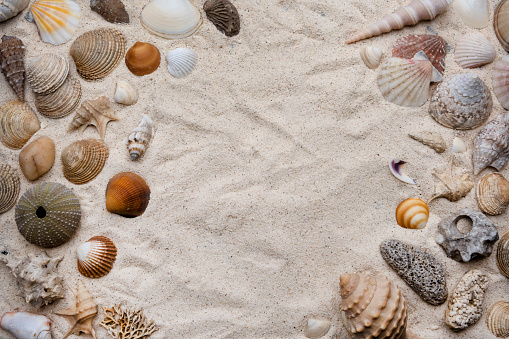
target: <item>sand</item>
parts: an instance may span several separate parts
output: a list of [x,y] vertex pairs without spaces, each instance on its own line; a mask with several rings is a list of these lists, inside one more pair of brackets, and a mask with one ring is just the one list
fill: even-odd
[[[478,130],[458,131],[439,126],[427,113],[428,103],[418,108],[402,108],[384,100],[376,85],[377,70],[369,70],[359,58],[359,50],[366,45],[379,46],[387,57],[397,39],[405,35],[438,32],[452,48],[463,34],[474,31],[458,19],[452,6],[439,18],[352,45],[343,44],[351,33],[403,5],[407,1],[374,2],[362,0],[335,1],[235,0],[243,24],[239,36],[226,38],[206,19],[196,36],[174,41],[157,38],[142,28],[138,15],[147,1],[125,1],[132,23],[128,25],[112,25],[90,10],[86,0],[77,0],[83,12],[76,36],[98,27],[115,27],[122,31],[130,48],[137,40],[155,44],[164,56],[158,71],[142,77],[132,75],[123,63],[107,78],[91,82],[81,79],[84,100],[106,95],[112,100],[117,79],[126,79],[140,90],[140,99],[134,106],[113,105],[120,120],[108,124],[105,140],[111,151],[103,171],[91,182],[77,187],[63,177],[60,155],[65,146],[81,138],[99,138],[98,132],[91,126],[82,134],[65,132],[74,114],[55,121],[39,116],[43,127],[33,138],[49,135],[56,143],[57,159],[51,171],[33,183],[21,176],[21,194],[38,182],[59,182],[73,189],[81,201],[82,223],[74,237],[62,246],[45,251],[51,256],[65,256],[58,269],[66,284],[66,298],[37,310],[26,304],[9,269],[0,263],[0,311],[25,310],[47,314],[53,321],[53,338],[60,338],[69,328],[66,320],[52,313],[68,307],[75,301],[71,290],[81,278],[100,307],[118,304],[139,308],[161,328],[150,338],[302,338],[308,317],[324,317],[333,323],[327,338],[348,338],[339,313],[339,276],[347,271],[384,274],[401,287],[408,304],[408,327],[423,338],[494,338],[485,325],[485,316],[471,328],[455,335],[444,322],[445,304],[436,307],[426,304],[394,273],[381,257],[378,248],[383,239],[395,238],[429,250],[444,266],[450,293],[464,273],[476,267],[489,276],[490,282],[484,308],[506,297],[508,283],[495,266],[495,255],[472,263],[459,263],[447,257],[434,240],[437,222],[460,208],[478,209],[473,191],[456,203],[441,198],[431,203],[429,224],[424,230],[407,230],[396,225],[394,211],[399,202],[410,197],[429,198],[433,192],[433,168],[444,169],[451,156],[450,147],[455,136],[467,141],[468,152],[456,155],[455,164],[471,172],[472,142]],[[151,199],[145,214],[130,220],[105,211],[105,189],[110,178],[121,171],[132,171],[144,177],[151,188]],[[76,247],[96,234],[112,238],[119,251],[113,270],[101,279],[91,280],[80,275],[76,267]],[[41,42],[35,26],[23,20],[24,13],[0,25],[0,34],[18,35],[25,43],[27,59],[46,52],[68,53],[72,40],[58,47]],[[145,156],[138,162],[130,162],[126,148],[127,135],[139,124],[142,114],[148,114],[156,124],[153,140]],[[12,209],[0,216],[3,246],[18,256],[44,251],[29,243],[18,233]],[[172,78],[166,67],[165,54],[176,47],[189,47],[199,55],[198,67],[186,78]],[[408,132],[433,131],[443,136],[450,148],[441,155],[408,137]],[[397,181],[386,166],[393,157],[407,160],[406,172],[419,183],[413,186]],[[18,168],[18,151],[0,146],[0,162]],[[451,49],[446,58],[445,76],[462,72]],[[0,77],[0,105],[16,98],[4,78]],[[505,54],[490,25],[480,30],[496,47],[498,60]],[[478,74],[491,90],[491,65],[468,71]],[[491,218],[501,234],[508,229],[505,214]],[[98,339],[109,338],[100,324],[102,313],[94,321]],[[503,111],[495,96],[491,119]],[[27,85],[27,102],[34,108],[34,95]],[[70,74],[78,77],[72,60]],[[497,2],[489,1],[491,14]],[[12,338],[1,330],[0,338]]]

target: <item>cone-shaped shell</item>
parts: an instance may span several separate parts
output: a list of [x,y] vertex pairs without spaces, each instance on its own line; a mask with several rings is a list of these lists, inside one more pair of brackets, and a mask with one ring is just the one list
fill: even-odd
[[141,15],[141,20],[142,26],[152,34],[168,39],[178,39],[190,36],[197,32],[202,23],[202,19],[200,11],[188,0],[152,0],[143,8]]
[[119,0],[90,0],[90,6],[91,10],[99,14],[107,21],[113,23],[129,23],[129,16],[125,9],[124,4]]
[[10,101],[0,108],[0,141],[7,147],[14,149],[21,149],[32,136],[34,134],[40,129],[40,123],[37,117],[31,108],[26,103],[19,101]]
[[102,170],[109,155],[109,150],[105,143],[101,140],[95,139],[89,139],[85,140],[79,140],[66,147],[62,152],[61,157],[64,176],[71,182],[75,184],[84,184],[94,179]]
[[143,178],[134,173],[128,172],[124,172],[116,175],[109,181],[106,191],[106,207],[108,211],[126,217],[130,218],[142,215],[148,205],[150,198],[150,189]]
[[472,28],[482,28],[486,27],[489,23],[489,19],[488,0],[454,0],[454,7],[455,11],[462,21],[468,26]]
[[240,30],[240,18],[237,10],[235,6],[228,0],[206,0],[204,3],[203,8],[206,13],[207,19],[211,21],[216,27],[216,28],[227,36],[230,37],[234,36],[238,34]]
[[87,32],[81,35],[75,40],[71,46],[70,53],[74,60],[79,74],[84,78],[88,80],[95,80],[103,78],[110,74],[118,66],[125,54],[126,42],[125,38],[120,31],[110,28],[102,28]]
[[102,139],[104,139],[108,122],[118,120],[114,110],[110,105],[109,100],[103,96],[93,100],[85,100],[77,111],[75,116],[72,121],[69,130],[70,132],[79,129],[82,133],[88,126],[93,125],[98,129]]
[[149,144],[152,137],[153,129],[153,121],[147,115],[143,115],[142,121],[133,131],[129,136],[127,146],[130,156],[131,160],[136,160],[144,154]]
[[486,324],[489,330],[497,337],[504,338],[509,337],[509,302],[503,301],[496,302],[488,309],[486,317]]
[[63,44],[72,38],[78,26],[81,13],[81,9],[77,3],[71,0],[37,0],[30,6],[30,12],[38,28],[42,41],[55,45]]
[[51,320],[43,315],[26,312],[6,312],[0,319],[0,328],[10,333],[17,339],[51,339]]
[[493,90],[497,98],[500,103],[505,109],[509,109],[509,55],[507,55],[497,62],[496,62],[492,70],[492,82]]
[[493,22],[496,35],[503,48],[507,51],[509,51],[509,2],[506,0],[502,0],[497,6],[494,13],[494,20]]
[[360,56],[363,61],[368,68],[372,69],[376,69],[379,65],[381,61],[382,57],[383,54],[381,49],[377,47],[369,46],[367,46],[360,50]]
[[4,75],[20,101],[24,101],[24,91],[25,69],[24,62],[25,48],[23,42],[16,37],[4,35],[0,44],[0,67]]
[[438,153],[443,153],[446,149],[446,145],[445,141],[441,135],[431,132],[417,132],[415,133],[408,134],[411,138],[429,147]]
[[27,71],[26,69],[27,80],[34,92],[43,95],[51,93],[55,91],[63,84],[67,77],[69,70],[69,63],[66,57],[58,53],[50,53],[37,56],[31,59],[28,64]]
[[475,68],[493,62],[496,57],[496,53],[495,49],[488,39],[482,34],[478,32],[465,34],[458,42],[455,51],[455,61],[463,68]]
[[497,248],[496,260],[497,266],[501,274],[508,278],[509,278],[509,231],[503,234],[498,243]]
[[69,240],[79,226],[81,216],[80,203],[73,191],[60,184],[44,182],[31,187],[23,194],[15,208],[15,219],[20,233],[24,236],[26,240],[35,245],[47,248],[58,246]]
[[171,75],[175,77],[180,78],[185,76],[192,72],[192,71],[196,66],[198,57],[196,53],[190,49],[184,48],[178,48],[167,53],[166,59],[168,63],[168,69]]
[[445,66],[446,44],[443,38],[437,35],[408,35],[399,39],[398,39],[392,51],[392,56],[407,59],[412,59],[420,50],[424,52],[429,60],[440,73],[444,73]]
[[396,210],[396,219],[399,226],[410,229],[421,229],[425,227],[429,216],[429,207],[423,200],[415,198],[410,198],[405,200],[399,204]]
[[15,204],[19,195],[20,189],[20,182],[19,177],[14,169],[10,166],[6,164],[0,164],[0,214],[5,212],[11,209]]
[[150,74],[155,71],[159,67],[161,59],[160,53],[156,46],[149,43],[140,42],[136,42],[128,51],[125,57],[125,61],[126,65],[131,72],[136,75],[141,76]]
[[0,22],[3,22],[15,16],[20,12],[26,8],[30,2],[30,0],[4,0],[0,2]]
[[509,158],[509,112],[505,113],[501,113],[496,119],[492,120],[482,128],[474,140],[473,161],[475,175],[479,174],[484,169],[490,165],[500,171]]
[[477,185],[476,196],[480,209],[485,213],[492,215],[498,215],[504,212],[509,204],[509,182],[499,173],[490,173],[483,176],[479,181]]
[[124,80],[117,80],[116,90],[114,96],[115,102],[125,105],[132,105],[136,103],[138,99],[138,93],[137,89],[133,87],[130,83]]
[[102,236],[96,236],[91,238],[86,242],[78,247],[77,252],[78,259],[77,260],[78,269],[81,274],[89,278],[99,278],[109,273],[116,259],[117,249],[113,242],[109,238]]
[[29,180],[36,180],[50,170],[54,164],[55,156],[55,146],[53,141],[48,137],[41,137],[28,144],[19,154],[19,165],[25,177]]
[[35,93],[35,105],[39,113],[48,118],[52,118],[54,119],[63,117],[73,112],[79,105],[82,94],[81,89],[81,85],[78,79],[69,76],[66,81],[55,92],[45,95]]

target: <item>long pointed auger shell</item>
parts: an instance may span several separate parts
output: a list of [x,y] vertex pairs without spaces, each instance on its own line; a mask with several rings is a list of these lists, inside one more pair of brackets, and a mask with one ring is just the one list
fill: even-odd
[[77,252],[78,259],[77,260],[78,269],[81,274],[89,278],[99,278],[104,276],[110,272],[116,259],[117,249],[113,242],[109,238],[102,236],[94,236],[78,247]]
[[167,53],[166,59],[168,63],[168,69],[171,75],[175,77],[180,78],[185,76],[192,72],[192,71],[196,66],[198,57],[196,53],[192,50],[187,48],[178,48]]
[[455,51],[455,61],[463,68],[475,68],[493,62],[496,57],[496,50],[488,39],[482,34],[478,32],[465,34],[458,42]]
[[203,5],[203,9],[206,13],[207,19],[211,21],[216,27],[216,28],[227,36],[230,37],[234,36],[238,34],[240,30],[240,18],[237,10],[235,6],[228,0],[206,0]]
[[486,317],[486,324],[489,330],[497,337],[504,338],[509,337],[509,302],[503,301],[496,302],[488,309]]
[[494,19],[493,23],[495,32],[497,37],[503,48],[507,51],[509,51],[509,2],[506,0],[502,0],[497,6],[494,13]]
[[468,26],[472,28],[482,28],[486,27],[489,23],[489,19],[488,0],[454,0],[454,8],[457,14],[464,23]]
[[0,23],[5,21],[15,16],[26,8],[30,2],[30,0],[2,0],[0,3]]
[[16,203],[20,190],[20,182],[19,177],[16,172],[12,167],[7,164],[0,164],[0,214],[5,212],[11,209]]
[[72,113],[79,105],[82,94],[81,89],[81,85],[78,79],[69,76],[66,81],[54,92],[46,95],[35,94],[35,105],[39,113],[48,118],[57,119]]
[[489,166],[493,167],[500,171],[509,159],[509,112],[501,113],[496,119],[492,120],[482,128],[474,140],[473,160],[474,174],[476,175]]
[[81,10],[79,6],[76,2],[69,0],[37,0],[31,5],[30,10],[32,16],[38,28],[42,41],[55,45],[59,45],[67,42],[72,38],[78,26],[81,13]]
[[498,215],[504,212],[509,204],[509,181],[507,181],[501,173],[490,173],[482,176],[477,185],[476,193],[477,201],[481,211],[490,215]]
[[419,35],[411,34],[398,39],[392,51],[392,56],[407,59],[413,58],[418,52],[423,51],[429,60],[438,71],[443,74],[445,67],[446,43],[444,39],[437,35]]
[[119,120],[115,113],[114,109],[110,105],[109,100],[103,96],[93,100],[85,100],[77,111],[75,116],[73,119],[69,128],[69,132],[79,129],[82,133],[88,126],[93,125],[98,129],[102,139],[104,139],[108,122]]
[[40,128],[40,122],[35,114],[28,104],[20,101],[11,101],[0,107],[0,141],[7,147],[14,149],[21,149],[28,141]]
[[63,173],[67,180],[78,185],[84,184],[94,179],[102,170],[109,155],[109,150],[105,143],[101,140],[95,139],[86,139],[77,141],[69,145],[62,152],[61,157]]
[[43,315],[27,312],[6,312],[0,320],[0,328],[1,328],[10,333],[17,339],[51,339],[51,320]]
[[67,77],[69,72],[69,62],[66,57],[58,53],[50,53],[37,56],[31,59],[30,58],[26,72],[28,82],[35,93],[43,95],[46,95],[56,91],[63,84]]
[[509,55],[506,55],[500,60],[495,63],[492,72],[492,84],[494,93],[502,107],[509,110]]
[[130,156],[130,160],[136,160],[140,157],[145,153],[148,146],[152,137],[153,129],[153,122],[148,115],[143,115],[142,121],[131,133],[128,138],[127,146]]
[[24,62],[25,48],[23,42],[18,37],[3,35],[0,45],[0,67],[4,75],[20,101],[24,101],[24,92],[25,70]]

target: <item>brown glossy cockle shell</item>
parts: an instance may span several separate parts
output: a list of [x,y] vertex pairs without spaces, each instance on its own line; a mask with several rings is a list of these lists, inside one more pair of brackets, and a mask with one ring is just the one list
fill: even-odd
[[135,173],[127,172],[116,174],[109,182],[106,191],[106,209],[110,212],[118,214],[125,217],[132,218],[142,215],[148,205],[150,198],[150,189],[144,179]]

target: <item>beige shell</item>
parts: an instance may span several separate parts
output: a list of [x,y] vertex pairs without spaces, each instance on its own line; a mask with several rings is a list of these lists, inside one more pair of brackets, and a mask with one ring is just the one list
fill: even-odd
[[350,334],[357,334],[363,338],[401,338],[405,335],[407,319],[407,310],[405,298],[400,290],[397,286],[382,275],[374,277],[364,274],[343,274],[340,278],[340,291],[341,301],[340,308],[342,312],[343,323]]
[[110,105],[109,100],[103,96],[93,100],[85,100],[77,111],[75,116],[72,121],[69,130],[71,132],[79,128],[82,134],[86,128],[91,125],[95,126],[98,130],[102,139],[104,139],[107,125],[109,121],[117,121],[118,119],[113,108]]
[[77,252],[78,259],[77,260],[78,269],[81,274],[89,278],[99,278],[108,274],[111,270],[116,259],[117,249],[113,242],[109,238],[102,236],[94,236],[78,247]]
[[509,337],[509,302],[503,301],[496,302],[488,309],[486,319],[486,324],[489,330],[497,337],[504,338]]
[[305,335],[308,338],[320,338],[327,334],[329,331],[331,326],[331,322],[329,320],[323,319],[319,319],[311,318],[306,322]]
[[81,90],[81,85],[78,79],[70,77],[54,92],[46,95],[35,94],[35,105],[39,113],[48,118],[52,118],[54,119],[63,117],[73,112],[79,105],[82,93]]
[[461,172],[457,170],[458,167],[454,166],[454,157],[451,156],[449,164],[442,173],[438,173],[434,170],[432,173],[435,178],[435,188],[434,193],[428,201],[428,203],[435,199],[443,197],[453,202],[459,200],[468,194],[474,186],[474,182],[471,181],[470,174]]
[[71,182],[75,184],[84,184],[94,179],[102,170],[109,155],[109,150],[102,140],[94,139],[87,139],[74,142],[63,150],[61,156],[64,176]]
[[48,94],[57,90],[65,81],[69,72],[69,63],[66,57],[58,53],[50,53],[37,56],[31,59],[26,70],[26,74],[27,80],[34,92],[40,94]]
[[509,108],[509,55],[506,55],[500,60],[495,63],[492,72],[492,81],[493,91],[498,100],[502,107],[508,110]]
[[419,133],[409,133],[408,136],[424,145],[429,147],[438,153],[443,153],[446,149],[446,145],[445,141],[442,136],[439,135],[432,132],[421,132]]
[[484,35],[478,32],[465,34],[458,42],[455,51],[455,61],[463,68],[475,68],[493,62],[496,57],[496,51],[494,47]]
[[131,133],[128,138],[127,146],[130,156],[131,160],[136,160],[144,154],[149,144],[152,137],[153,129],[153,121],[147,115],[143,115],[141,122]]
[[42,137],[33,141],[23,148],[19,155],[19,163],[21,170],[26,178],[31,181],[39,178],[51,169],[54,163],[55,157],[55,146],[53,141],[48,137]]
[[117,103],[125,105],[132,105],[136,103],[138,99],[138,93],[137,89],[133,87],[130,83],[124,80],[118,80],[116,86],[116,90],[114,95],[114,99]]
[[497,245],[496,262],[499,270],[501,274],[508,278],[509,278],[509,231],[506,231],[501,237]]
[[477,185],[476,195],[479,206],[482,211],[490,215],[498,215],[504,212],[509,204],[509,182],[499,173],[490,173],[482,176]]
[[20,182],[19,177],[16,172],[12,167],[7,164],[0,164],[0,214],[5,212],[11,209],[16,203],[19,195],[20,189]]
[[377,47],[369,46],[367,46],[360,50],[360,56],[362,60],[368,68],[372,69],[376,69],[380,64],[382,57],[383,53],[381,49]]
[[486,27],[489,23],[489,19],[488,0],[454,0],[454,6],[455,12],[466,25],[472,28],[482,28]]
[[40,123],[36,115],[27,103],[19,101],[9,101],[0,108],[0,141],[7,147],[14,149],[21,149],[32,136],[34,134],[40,129]]
[[507,51],[509,51],[509,2],[506,0],[502,0],[497,6],[494,13],[494,19],[493,23],[495,32],[497,37],[503,48]]
[[500,171],[502,169],[509,159],[509,140],[506,135],[509,135],[509,111],[498,115],[496,119],[492,120],[484,126],[474,140],[474,146],[472,158],[473,159],[474,173],[476,175],[489,166],[493,167]]
[[423,200],[415,198],[410,198],[405,200],[399,204],[396,210],[396,218],[398,225],[404,228],[413,229],[421,229],[425,227],[429,216],[429,208],[427,204]]
[[50,43],[54,45],[59,45],[65,43],[71,39],[78,27],[81,14],[81,8],[77,3],[71,0],[36,0],[30,7],[31,16],[36,24],[42,41]]

